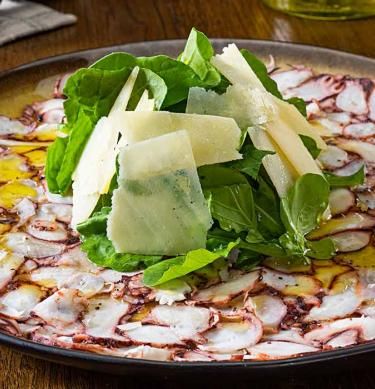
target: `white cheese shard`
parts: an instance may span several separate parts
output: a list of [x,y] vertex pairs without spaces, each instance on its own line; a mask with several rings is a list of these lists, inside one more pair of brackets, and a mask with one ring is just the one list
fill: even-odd
[[112,107],[108,116],[110,116],[116,112],[116,111],[125,110],[127,106],[134,86],[139,72],[139,67],[135,67],[132,71],[115,101],[115,102]]
[[223,49],[223,53],[215,55],[211,60],[212,65],[218,69],[233,85],[238,84],[243,85],[247,85],[252,88],[257,88],[264,91],[263,85],[251,68],[237,47],[233,42]]
[[156,112],[126,112],[117,112],[111,119],[115,127],[121,129],[121,132],[127,144],[131,145],[138,142],[165,134],[181,130],[186,130],[190,138],[195,160],[197,166],[225,162],[242,158],[238,150],[240,144],[241,132],[234,119],[217,116],[202,115],[179,113],[173,113],[164,111]]
[[107,117],[102,117],[98,122],[86,145],[73,176],[74,181],[72,185],[73,191],[73,200],[72,219],[71,223],[74,227],[78,224],[84,221],[90,216],[96,205],[100,195],[107,192],[109,183],[114,173],[115,169],[116,154],[115,150],[118,139],[118,133],[114,131]]
[[279,117],[296,133],[308,136],[314,139],[320,149],[324,149],[327,147],[323,139],[317,133],[312,126],[294,106],[277,98],[266,91],[263,85],[240,52],[234,43],[223,49],[223,54],[214,56],[211,60],[212,64],[234,85],[246,86],[252,89],[257,89],[264,93],[264,99],[273,104],[276,114],[276,118]]
[[311,155],[308,150],[304,145],[300,137],[282,120],[278,120],[266,124],[265,129],[284,154],[294,168],[298,173],[301,176],[308,173],[322,175],[322,173],[316,162]]
[[268,100],[263,98],[264,94],[258,89],[253,89],[237,84],[228,87],[225,93],[219,94],[211,90],[205,90],[204,88],[196,87],[190,88],[186,110],[187,113],[191,113],[209,115],[215,115],[234,118],[241,129],[245,129],[251,126],[266,123],[274,114],[274,110],[272,105]]
[[[140,68],[135,67],[125,83],[107,117],[102,117],[97,123],[85,147],[73,176],[73,206],[71,226],[75,228],[80,223],[88,219],[95,208],[101,194],[107,193],[110,182],[115,172],[115,166],[118,149],[117,145],[119,136],[119,129],[113,126],[110,119],[117,111],[125,111],[127,106]],[[154,106],[154,100],[148,98],[148,93],[143,93],[136,109],[143,110],[152,110]]]
[[150,99],[148,90],[146,88],[143,93],[135,109],[135,111],[153,111],[155,104],[155,102],[153,98]]
[[252,127],[247,130],[251,139],[251,140],[257,149],[275,152],[275,154],[263,157],[262,163],[276,189],[277,192],[280,197],[284,197],[289,189],[292,187],[295,179],[298,175],[283,153],[273,141],[266,131],[259,127]]
[[119,188],[114,191],[112,199],[112,209],[109,215],[107,227],[107,235],[112,242],[117,252],[124,252],[137,254],[176,255],[183,254],[191,250],[205,247],[207,231],[212,223],[210,213],[202,192],[187,131],[179,131],[157,137],[122,148],[119,155]]

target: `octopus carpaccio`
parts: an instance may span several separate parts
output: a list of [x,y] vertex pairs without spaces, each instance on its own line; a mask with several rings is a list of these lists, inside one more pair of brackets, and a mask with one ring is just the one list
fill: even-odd
[[339,175],[351,175],[364,163],[366,167],[365,184],[351,189],[334,189],[330,198],[332,218],[310,238],[331,235],[340,251],[333,261],[317,260],[306,266],[287,265],[274,258],[268,258],[258,267],[244,274],[234,269],[219,274],[217,278],[208,282],[203,279],[198,289],[185,284],[173,291],[149,288],[142,285],[142,273],[122,273],[94,266],[80,249],[79,235],[69,227],[72,200],[48,193],[43,174],[47,145],[55,136],[64,118],[62,89],[68,75],[58,78],[53,98],[28,105],[19,119],[0,116],[0,328],[7,333],[45,344],[115,356],[170,361],[268,360],[286,358],[335,349],[375,340],[375,249],[374,245],[375,207],[375,80],[339,75],[317,74],[307,66],[291,66],[286,69],[272,69],[271,74],[285,97],[300,96],[307,102],[308,117],[330,146],[318,157],[323,168]]

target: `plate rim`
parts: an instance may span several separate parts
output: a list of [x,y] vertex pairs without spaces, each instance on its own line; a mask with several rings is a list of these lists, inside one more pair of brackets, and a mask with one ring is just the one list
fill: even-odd
[[[375,341],[368,342],[333,350],[321,351],[295,357],[262,361],[247,360],[243,361],[214,361],[210,362],[202,361],[189,362],[185,361],[158,361],[101,354],[40,343],[12,335],[0,330],[0,344],[4,345],[35,357],[48,360],[48,357],[66,358],[67,362],[61,362],[67,364],[71,361],[78,360],[89,363],[104,364],[114,367],[126,367],[162,368],[166,369],[176,368],[181,371],[201,368],[215,370],[219,367],[229,370],[245,368],[251,371],[257,370],[284,369],[290,367],[297,367],[305,365],[337,360],[366,354],[375,353]],[[164,39],[162,40],[154,40],[130,42],[115,45],[111,45],[70,52],[42,58],[10,68],[0,72],[0,81],[13,73],[26,70],[58,61],[63,61],[79,57],[86,58],[94,57],[95,53],[120,50],[130,50],[142,44],[152,44],[165,45],[182,44],[186,39]],[[274,40],[245,39],[229,38],[212,38],[211,41],[215,44],[225,44],[233,42],[238,43],[253,44],[260,47],[275,47],[275,43],[286,49],[292,47],[297,50],[313,49],[318,53],[344,56],[350,60],[357,61],[364,61],[370,65],[375,64],[375,58],[340,50],[309,44],[296,43]]]
[[[90,48],[81,50],[71,51],[65,53],[44,57],[9,68],[0,72],[0,79],[7,76],[17,71],[23,71],[38,66],[47,64],[54,61],[67,59],[81,55],[83,56],[96,51],[119,50],[125,47],[135,46],[146,43],[155,44],[165,44],[182,43],[186,42],[186,39],[179,38],[177,39],[159,39],[143,41],[135,41],[122,43],[114,45],[108,45]],[[238,42],[241,43],[252,43],[256,45],[263,46],[261,45],[273,47],[275,43],[286,48],[291,47],[298,49],[313,49],[323,53],[332,54],[330,55],[338,54],[354,60],[360,60],[375,64],[375,56],[374,58],[360,54],[352,53],[348,51],[324,47],[311,44],[283,41],[279,40],[261,39],[231,38],[222,38],[210,38],[210,42],[217,43],[225,42],[234,43]]]

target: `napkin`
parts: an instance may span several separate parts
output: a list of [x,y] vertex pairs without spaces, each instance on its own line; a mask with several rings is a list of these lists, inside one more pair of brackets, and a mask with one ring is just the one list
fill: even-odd
[[46,6],[29,1],[4,0],[0,1],[0,46],[6,43],[17,39],[23,37],[75,23],[77,19],[75,15],[61,13]]

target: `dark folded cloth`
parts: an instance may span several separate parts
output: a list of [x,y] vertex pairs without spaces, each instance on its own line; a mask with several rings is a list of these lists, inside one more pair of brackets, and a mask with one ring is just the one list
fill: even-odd
[[75,23],[77,19],[75,15],[61,13],[46,6],[29,1],[0,0],[0,46],[6,43],[22,37],[68,25]]

